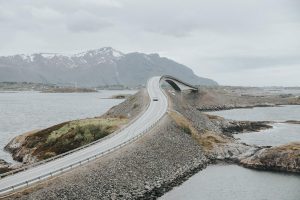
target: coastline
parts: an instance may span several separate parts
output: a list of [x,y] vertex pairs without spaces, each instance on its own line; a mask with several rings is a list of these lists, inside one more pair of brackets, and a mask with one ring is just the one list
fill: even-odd
[[[232,163],[239,164],[239,160],[252,156],[263,148],[238,142],[233,138],[232,134],[253,128],[244,122],[228,120],[220,117],[211,117],[203,113],[191,106],[193,102],[183,102],[181,96],[176,97],[169,94],[172,105],[172,109],[181,115],[185,120],[179,117],[179,121],[174,120],[170,115],[160,122],[157,127],[147,134],[140,140],[123,148],[117,152],[88,165],[82,169],[77,169],[56,179],[49,187],[42,189],[36,188],[29,194],[23,193],[21,199],[25,199],[33,196],[37,199],[42,199],[42,195],[45,193],[54,197],[58,197],[58,191],[63,191],[68,197],[85,198],[109,198],[114,197],[124,199],[154,199],[169,191],[174,187],[179,185],[196,173],[202,170],[207,166],[219,162]],[[129,111],[133,105],[129,97],[126,101],[128,110],[124,111],[123,106],[119,105],[113,108],[113,112],[109,113],[115,115]],[[104,183],[97,181],[104,179],[110,180],[110,182]],[[67,180],[68,185],[60,183],[63,179]],[[190,100],[192,94],[183,94]],[[101,194],[91,192],[96,188]],[[264,124],[258,124],[258,128],[264,128]],[[200,138],[206,142],[198,144]],[[88,183],[91,188],[85,188]]]

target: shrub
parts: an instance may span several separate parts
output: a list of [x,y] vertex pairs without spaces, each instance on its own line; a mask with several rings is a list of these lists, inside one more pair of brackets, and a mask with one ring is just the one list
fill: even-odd
[[43,158],[46,159],[56,156],[56,153],[54,152],[47,152],[45,153]]
[[136,103],[133,104],[133,109],[137,108],[139,105]]
[[91,132],[88,127],[84,127],[86,128],[83,128],[84,134],[83,134],[85,142],[88,143],[92,141],[93,141],[93,136]]
[[83,135],[79,133],[80,134],[76,134],[74,138],[74,141],[79,142],[80,142],[84,139]]
[[27,142],[26,146],[29,148],[36,148],[33,153],[40,159],[44,159],[49,158],[76,148],[102,138],[108,135],[113,132],[121,125],[127,122],[127,118],[123,117],[124,118],[94,118],[90,119],[78,120],[68,122],[40,131],[35,134],[29,136]]
[[187,126],[183,126],[182,128],[184,132],[188,134],[189,135],[193,134],[192,133],[191,129]]

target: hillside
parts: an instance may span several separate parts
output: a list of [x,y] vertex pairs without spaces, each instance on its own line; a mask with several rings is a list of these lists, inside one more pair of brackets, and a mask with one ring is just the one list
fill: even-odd
[[155,75],[161,75],[165,74],[172,75],[195,85],[216,85],[217,83],[212,80],[196,76],[191,69],[167,58],[161,57],[157,54],[130,53],[125,54],[110,47],[105,47],[100,49],[88,51],[72,55],[67,55],[51,53],[43,53],[28,55],[24,55],[4,56],[0,57],[0,82],[23,82],[46,83],[66,85],[72,85],[77,84],[78,86],[91,87],[110,85],[122,85],[132,87],[145,84],[146,80]]

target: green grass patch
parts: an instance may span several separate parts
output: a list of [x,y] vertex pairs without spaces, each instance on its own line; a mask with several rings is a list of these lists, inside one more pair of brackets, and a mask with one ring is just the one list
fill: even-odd
[[98,118],[79,120],[72,121],[65,123],[60,124],[37,132],[37,133],[31,135],[26,138],[26,148],[35,149],[33,154],[37,156],[41,160],[49,158],[79,147],[87,144],[102,138],[110,134],[115,131],[123,125],[127,123],[127,119],[123,117],[117,118]]

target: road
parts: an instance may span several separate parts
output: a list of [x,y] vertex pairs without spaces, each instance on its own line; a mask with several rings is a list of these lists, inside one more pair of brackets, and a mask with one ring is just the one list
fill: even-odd
[[[30,182],[32,180],[36,178],[40,177],[53,171],[54,172],[66,166],[77,163],[84,160],[88,157],[92,157],[93,155],[97,155],[102,152],[106,151],[120,145],[125,142],[141,134],[149,128],[164,115],[167,110],[168,104],[167,98],[164,94],[160,87],[160,81],[161,77],[154,77],[148,80],[147,88],[150,99],[150,104],[147,110],[133,123],[119,133],[108,139],[96,144],[86,148],[44,164],[35,167],[19,173],[0,179],[0,191],[8,187],[8,190],[0,192],[2,194],[12,189],[11,187],[22,183],[26,181]],[[158,101],[153,101],[152,98],[158,98]]]
[[[33,183],[50,177],[50,173],[54,173],[60,172],[60,169],[68,167],[71,165],[78,165],[78,163],[86,161],[87,158],[91,158],[99,155],[110,150],[114,149],[144,133],[152,127],[155,123],[159,121],[167,111],[168,105],[168,100],[160,86],[160,83],[163,78],[164,77],[158,76],[150,78],[147,84],[147,89],[150,99],[150,103],[146,111],[135,121],[120,132],[107,139],[95,144],[80,150],[74,152],[65,156],[54,160],[28,169],[22,172],[17,173],[0,179],[0,195],[10,192],[16,189]],[[158,101],[153,101],[153,99],[158,99]]]

